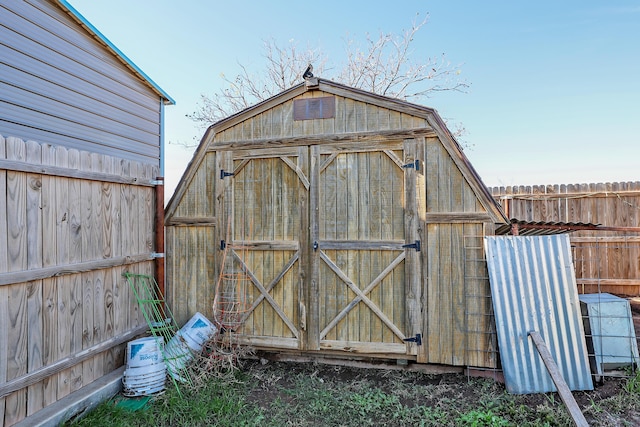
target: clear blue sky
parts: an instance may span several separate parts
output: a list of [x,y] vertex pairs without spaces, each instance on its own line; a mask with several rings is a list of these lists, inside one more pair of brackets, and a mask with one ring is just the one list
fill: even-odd
[[436,56],[444,53],[453,64],[462,64],[462,77],[472,84],[468,93],[441,93],[422,103],[436,109],[444,118],[463,123],[468,132],[466,153],[487,186],[629,181],[640,181],[640,2],[635,0],[503,1],[408,0],[394,2],[374,0],[304,2],[296,1],[122,0],[68,0],[87,19],[178,103],[166,108],[167,153],[165,175],[169,197],[193,154],[174,142],[195,143],[205,131],[184,116],[196,109],[202,93],[212,93],[221,87],[220,72],[232,77],[238,72],[238,62],[256,70],[261,69],[263,40],[272,38],[283,47],[293,38],[302,47],[319,47],[328,54],[330,64],[344,61],[344,41],[348,38],[364,41],[365,33],[398,32],[410,26],[417,13],[429,15],[429,23],[421,29],[414,43],[415,55]]

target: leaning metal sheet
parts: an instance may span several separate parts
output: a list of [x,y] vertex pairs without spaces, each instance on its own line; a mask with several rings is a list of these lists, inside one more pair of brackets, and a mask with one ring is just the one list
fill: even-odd
[[549,348],[561,374],[571,390],[593,390],[586,345],[568,234],[545,236],[485,236],[485,246],[501,361],[507,390],[516,394],[541,393],[557,390],[532,340],[528,335],[530,331],[538,331]]

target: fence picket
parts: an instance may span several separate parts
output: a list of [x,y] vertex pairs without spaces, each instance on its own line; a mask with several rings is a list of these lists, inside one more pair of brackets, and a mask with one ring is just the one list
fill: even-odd
[[[156,244],[153,239],[154,189],[147,180],[157,176],[157,165],[131,164],[122,159],[9,137],[0,137],[0,159],[5,160],[0,173],[0,221],[0,306],[0,391],[6,383],[21,384],[18,391],[14,386],[0,395],[0,425],[11,425],[122,365],[126,343],[120,338],[140,329],[136,303],[122,277],[123,270],[128,269],[153,276],[153,262],[147,261]],[[61,360],[71,360],[84,349],[96,348],[108,342],[117,343],[76,365],[62,364],[54,370],[45,370]],[[51,267],[70,265],[83,262],[101,266],[87,272],[66,271],[61,275],[42,276],[42,272]],[[124,257],[142,258],[146,261],[111,267],[110,259]],[[18,274],[20,282],[9,278]],[[120,176],[130,177],[130,181],[123,181]]]
[[[494,187],[490,190],[496,200],[502,204],[509,217],[523,220],[541,222],[578,222],[600,224],[605,226],[640,227],[640,182],[618,182],[612,183],[571,184],[525,187]],[[571,233],[571,237],[575,260],[576,274],[580,292],[608,292],[619,295],[640,295],[640,266],[637,261],[640,254],[640,233],[603,231],[581,231]]]

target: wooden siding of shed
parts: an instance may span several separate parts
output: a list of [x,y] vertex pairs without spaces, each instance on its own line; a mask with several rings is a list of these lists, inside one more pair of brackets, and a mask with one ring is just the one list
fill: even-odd
[[[428,136],[424,150],[416,155],[425,167],[418,179],[418,191],[423,194],[420,203],[420,236],[423,243],[422,260],[424,267],[422,297],[423,333],[425,341],[417,356],[419,362],[494,368],[498,365],[488,280],[481,242],[484,235],[492,232],[494,217],[487,210],[468,181],[469,174],[463,174],[439,137]],[[191,199],[203,191],[192,187],[209,181],[222,182],[218,179],[219,169],[212,169],[207,156],[238,148],[246,149],[257,158],[272,155],[284,145],[279,139],[285,139],[288,145],[323,145],[323,134],[337,151],[365,150],[378,143],[375,132],[414,129],[432,129],[427,118],[398,111],[386,107],[336,94],[335,118],[293,121],[293,100],[333,95],[320,90],[306,91],[281,102],[276,99],[261,106],[256,114],[232,116],[221,125],[212,127],[204,137],[191,169],[185,175],[188,179],[186,187],[178,191],[179,201],[170,210],[167,219],[171,232],[186,234],[175,221],[192,215],[217,219],[222,214],[218,205],[211,204],[212,210],[204,209],[202,197]],[[188,282],[195,286],[199,283],[211,283],[210,272],[217,268],[218,260],[213,260],[216,267],[204,267],[204,254],[196,254],[194,260],[170,261],[177,266],[168,281],[176,282],[174,292],[196,300],[204,295],[204,291],[185,288],[181,291],[176,272],[190,269],[200,273]],[[174,238],[175,251],[182,254],[189,250],[177,247],[202,238],[193,235],[187,243]],[[355,141],[347,139],[337,142],[341,135],[366,134],[366,139]],[[186,320],[198,305],[191,305],[189,310],[177,309]],[[221,190],[208,188],[207,194],[222,195]],[[197,303],[210,306],[211,300]],[[206,179],[199,175],[206,169]],[[194,221],[189,227],[199,227]],[[179,306],[187,308],[188,302]]]
[[335,96],[336,100],[335,117],[328,119],[318,119],[298,121],[293,121],[293,103],[295,99],[301,99],[327,96],[332,94],[320,91],[310,91],[260,113],[226,129],[215,135],[214,141],[209,141],[209,149],[215,149],[215,143],[304,136],[331,135],[348,133],[423,128],[429,128],[427,120],[385,108],[340,96]]
[[159,173],[156,166],[113,157],[0,136],[0,193],[7,196],[0,198],[0,425],[11,425],[121,366],[123,362],[126,342],[145,330],[145,323],[130,287],[122,275],[125,271],[153,275],[155,190],[150,181]]
[[426,228],[424,262],[426,272],[423,293],[426,303],[424,326],[427,344],[424,348],[426,362],[452,365],[465,365],[487,367],[496,367],[495,338],[491,333],[491,303],[488,279],[486,273],[486,263],[476,261],[484,258],[477,250],[483,246],[477,242],[471,243],[484,235],[486,228],[492,228],[490,217],[438,138],[427,138],[425,150],[426,204]]
[[177,324],[184,325],[197,311],[211,319],[213,314],[212,310],[218,260],[216,258],[215,227],[200,225],[167,227],[165,244],[167,249],[166,271],[167,275],[167,290],[166,297]]
[[166,226],[165,247],[167,255],[166,262],[167,300],[176,320],[179,325],[186,323],[195,312],[199,312],[211,318],[212,314],[213,292],[217,278],[218,266],[216,254],[219,243],[216,213],[216,183],[220,182],[215,153],[207,153],[203,161],[193,177],[174,215],[167,219]]
[[187,222],[190,220],[196,221],[211,218],[215,213],[215,197],[216,183],[220,181],[219,177],[220,171],[216,169],[216,154],[212,152],[205,154],[205,158],[189,183],[188,187],[185,194],[172,217],[168,219],[170,225],[176,222]]
[[[167,233],[183,236],[189,240],[182,241],[171,238],[166,239],[168,257],[167,264],[167,297],[179,325],[186,322],[195,311],[210,312],[212,300],[203,299],[200,291],[194,292],[183,285],[187,276],[190,284],[215,282],[218,272],[219,262],[215,257],[215,249],[219,243],[220,237],[208,243],[214,266],[205,268],[204,260],[207,255],[203,254],[197,255],[191,262],[189,258],[182,258],[181,262],[175,261],[174,257],[186,257],[185,246],[199,241],[197,236],[173,228],[183,226],[194,226],[204,230],[201,222],[206,222],[212,227],[217,224],[220,213],[216,211],[215,189],[216,183],[222,182],[219,178],[220,168],[215,166],[216,151],[209,151],[204,154],[172,214],[167,216]],[[293,99],[271,108],[215,134],[213,140],[205,142],[209,150],[215,150],[216,143],[220,143],[290,137],[361,132],[373,132],[381,130],[399,130],[407,128],[413,129],[428,126],[426,119],[413,116],[340,96],[336,96],[336,117],[332,119],[320,119],[293,122]],[[300,99],[327,96],[326,92],[312,91],[304,93],[294,99]],[[267,146],[255,151],[257,156],[265,154]],[[211,236],[210,231],[206,231],[207,235]],[[220,231],[221,236],[225,233]]]
[[55,4],[47,0],[0,1],[0,97],[0,133],[102,154],[114,155],[141,162],[159,164],[162,99],[155,93]]

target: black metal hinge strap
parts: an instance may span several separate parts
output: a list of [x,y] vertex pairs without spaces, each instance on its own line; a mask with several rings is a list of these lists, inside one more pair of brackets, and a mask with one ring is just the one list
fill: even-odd
[[413,168],[417,171],[421,170],[420,169],[420,162],[417,158],[414,162],[409,163],[402,166],[404,168]]
[[234,173],[232,172],[227,172],[223,169],[221,169],[220,174],[220,179],[224,179],[225,177],[234,176]]
[[417,344],[415,345],[421,346],[422,344],[422,337],[420,333],[418,333],[413,337],[406,338],[402,341],[408,342],[412,342]]
[[421,248],[421,242],[418,240],[416,240],[415,243],[402,245],[403,248],[412,248],[416,250],[418,252],[420,252]]

